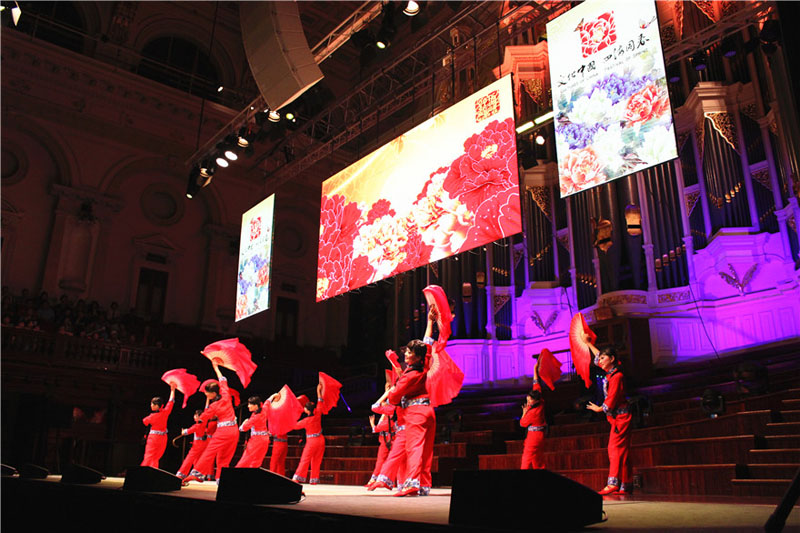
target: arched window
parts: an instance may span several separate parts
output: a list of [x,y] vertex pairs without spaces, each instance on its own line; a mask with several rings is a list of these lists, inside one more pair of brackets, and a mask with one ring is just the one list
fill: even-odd
[[220,77],[216,69],[212,64],[208,55],[192,42],[177,36],[165,36],[153,40],[146,44],[142,51],[142,58],[137,72],[143,76],[186,92],[213,100],[218,101],[217,89],[220,84]]
[[17,29],[38,38],[82,54],[84,50],[84,37],[86,30],[83,18],[73,2],[46,1],[40,2],[19,2],[22,13]]

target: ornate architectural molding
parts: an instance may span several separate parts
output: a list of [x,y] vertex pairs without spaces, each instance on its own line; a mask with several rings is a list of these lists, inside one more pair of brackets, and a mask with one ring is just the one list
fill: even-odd
[[550,202],[550,188],[543,186],[528,186],[527,189],[529,191],[531,198],[536,204],[548,220],[553,221]]
[[684,291],[663,293],[658,294],[657,300],[659,304],[668,303],[678,303],[692,300],[691,299],[691,294],[689,290]]
[[687,217],[691,216],[694,209],[700,196],[699,188],[695,188],[694,190],[689,191],[685,191],[684,195],[684,199],[686,204]]
[[737,132],[735,122],[730,112],[705,112],[704,115],[711,122],[712,126],[738,154],[739,150],[736,142],[737,136]]
[[716,2],[709,0],[692,0],[694,4],[698,7],[701,12],[708,17],[711,21],[716,23],[719,19],[719,16],[716,10]]
[[770,175],[768,167],[764,166],[763,167],[755,170],[751,169],[751,176],[753,180],[757,182],[764,187],[771,191],[772,191],[772,184]]
[[51,188],[51,194],[61,197],[76,201],[82,204],[88,202],[93,204],[97,204],[114,212],[119,212],[124,205],[124,202],[118,198],[105,195],[94,189],[86,187],[70,187],[58,184],[53,184]]
[[511,295],[507,294],[495,294],[493,298],[493,315],[497,314],[498,311],[511,299]]

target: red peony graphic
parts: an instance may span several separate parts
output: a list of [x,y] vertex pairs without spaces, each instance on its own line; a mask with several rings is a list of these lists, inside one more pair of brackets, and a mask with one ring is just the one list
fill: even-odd
[[257,239],[261,234],[261,217],[256,217],[250,220],[250,241]]
[[561,186],[561,195],[564,196],[607,181],[601,164],[597,155],[590,146],[582,150],[569,152],[559,168],[559,174]]
[[613,12],[608,12],[589,22],[579,25],[578,28],[580,34],[582,55],[585,58],[611,45],[615,44],[616,40],[616,30]]
[[322,197],[318,272],[317,299],[321,300],[347,291],[352,259],[352,250],[353,242],[358,232],[361,211],[355,202],[349,202],[342,194]]
[[624,116],[628,126],[646,122],[660,117],[670,109],[669,99],[666,91],[661,89],[651,81],[643,88],[629,98],[625,109]]
[[368,212],[366,224],[372,224],[377,219],[382,217],[385,215],[389,215],[393,217],[397,214],[395,212],[391,207],[391,201],[384,199],[380,199],[372,205],[372,207]]
[[258,286],[267,286],[269,278],[269,264],[265,264],[258,272]]

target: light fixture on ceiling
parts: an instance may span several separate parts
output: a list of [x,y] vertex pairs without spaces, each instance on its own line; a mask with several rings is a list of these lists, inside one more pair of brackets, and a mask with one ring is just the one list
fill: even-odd
[[403,11],[404,14],[410,17],[412,17],[418,14],[420,10],[419,4],[415,1],[409,0],[406,6]]
[[205,158],[201,163],[199,169],[199,173],[201,177],[205,178],[209,178],[213,176],[216,171],[216,166],[214,161],[210,158]]
[[241,127],[238,133],[236,143],[239,147],[243,148],[247,148],[252,143],[253,135],[250,131],[247,125]]
[[699,72],[705,70],[708,65],[707,57],[704,51],[699,50],[693,54],[690,59],[692,65],[695,70]]
[[534,124],[539,125],[553,118],[554,117],[554,113],[552,110],[534,119]]
[[376,37],[375,45],[380,49],[384,49],[390,46],[392,38],[393,38],[396,32],[394,17],[394,7],[389,3],[385,3],[383,9],[383,17],[380,28]]
[[529,130],[534,127],[534,123],[533,121],[529,121],[517,127],[516,130],[517,134],[520,134],[525,132]]
[[268,116],[268,120],[272,122],[279,122],[281,117],[280,113],[278,111],[274,110],[270,110]]
[[289,111],[287,111],[284,116],[285,116],[286,119],[290,121],[294,121],[295,120],[295,116],[293,112]]
[[535,136],[535,140],[536,144],[541,146],[545,144],[546,140],[544,136],[540,135]]
[[221,85],[219,87],[218,85],[217,91],[218,93],[223,91],[224,87],[225,86]]
[[198,192],[201,187],[198,180],[200,176],[200,168],[195,164],[190,171],[188,180],[187,184],[186,195],[187,198],[192,199],[194,195]]
[[229,166],[229,162],[226,158],[219,154],[217,154],[215,158],[215,161],[219,167],[226,168]]

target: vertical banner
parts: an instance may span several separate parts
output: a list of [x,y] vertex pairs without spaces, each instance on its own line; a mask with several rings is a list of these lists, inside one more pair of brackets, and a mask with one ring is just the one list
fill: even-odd
[[551,81],[555,121],[556,144],[561,197],[567,196],[678,157],[655,2],[651,1],[588,0],[547,24]]
[[237,322],[269,308],[270,301],[271,261],[272,251],[275,195],[273,194],[243,214],[240,241],[235,318]]

